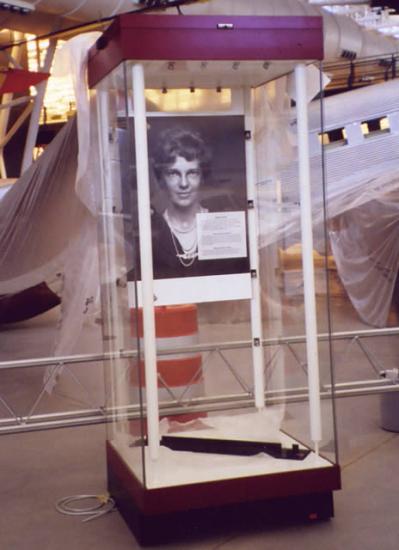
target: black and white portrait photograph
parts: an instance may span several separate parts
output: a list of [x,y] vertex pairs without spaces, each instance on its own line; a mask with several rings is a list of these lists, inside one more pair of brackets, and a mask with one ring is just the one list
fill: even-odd
[[[246,223],[246,181],[244,117],[235,115],[223,116],[201,116],[147,117],[151,197],[151,219],[154,279],[203,276],[249,272]],[[133,203],[137,191],[134,168],[125,180],[125,199]]]
[[[224,274],[248,271],[246,244],[245,216],[246,202],[245,179],[245,149],[243,117],[210,117],[196,117],[154,118],[149,121],[148,138],[149,152],[152,174],[153,209],[152,218],[152,231],[154,278],[161,278]],[[205,249],[213,251],[213,255],[200,252]],[[241,226],[236,217],[241,212]],[[237,247],[236,241],[241,239],[241,247]],[[203,239],[199,239],[200,229]]]

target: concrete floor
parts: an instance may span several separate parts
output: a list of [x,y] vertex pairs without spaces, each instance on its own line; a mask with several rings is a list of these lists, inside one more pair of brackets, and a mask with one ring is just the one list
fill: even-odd
[[[54,509],[56,502],[63,497],[78,494],[102,494],[106,491],[105,426],[99,425],[0,436],[0,550],[129,550],[140,547],[117,511],[83,524],[81,518],[62,515]],[[343,489],[335,494],[335,518],[330,521],[244,532],[237,526],[223,535],[166,545],[171,549],[263,549],[349,550],[396,550],[399,546],[399,528],[396,515],[399,508],[399,434],[383,431],[380,426],[379,396],[340,398],[337,403],[338,437],[342,470]],[[25,403],[29,393],[36,395],[42,375],[35,376],[24,369],[18,372],[3,372],[0,393],[17,408]],[[337,361],[338,380],[370,378],[374,373],[356,355],[352,357],[345,352],[342,361]],[[15,358],[15,350],[19,348],[18,357],[26,356],[27,351],[12,345],[12,340],[21,341],[21,331],[31,336],[31,324],[1,332],[0,360]],[[67,376],[54,395],[46,396],[38,412],[48,412],[54,404],[71,407],[70,394],[79,386]],[[396,340],[390,340],[390,346],[376,344],[380,360],[385,353],[395,365],[399,351]],[[36,345],[38,335],[46,333],[44,319],[34,321]],[[95,397],[100,403],[103,395],[100,387],[95,387]],[[84,382],[90,386],[93,381],[90,377]],[[82,351],[91,351],[89,346]]]
[[[4,436],[0,437],[0,494],[1,512],[0,517],[1,549],[8,550],[128,550],[140,547],[117,511],[83,524],[81,518],[62,515],[55,510],[55,503],[63,497],[78,494],[100,494],[106,491],[106,483],[103,426],[92,426]],[[331,521],[245,532],[240,532],[239,526],[227,534],[200,540],[169,544],[165,548],[188,549],[278,549],[337,550],[346,549],[397,550],[399,538],[397,515],[399,500],[399,477],[398,473],[399,435],[379,430],[374,418],[369,419],[374,426],[373,433],[363,426],[367,444],[354,446],[342,459],[343,490],[335,493],[335,517]],[[357,398],[357,406],[373,411],[373,398]]]

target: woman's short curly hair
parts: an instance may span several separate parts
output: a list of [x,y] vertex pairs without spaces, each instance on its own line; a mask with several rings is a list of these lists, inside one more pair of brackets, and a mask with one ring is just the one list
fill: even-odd
[[166,129],[160,133],[154,150],[153,161],[153,165],[156,178],[161,185],[163,184],[163,171],[172,164],[173,164],[178,156],[182,157],[188,161],[198,160],[204,178],[206,178],[210,171],[211,155],[210,150],[199,133],[185,128],[176,127]]

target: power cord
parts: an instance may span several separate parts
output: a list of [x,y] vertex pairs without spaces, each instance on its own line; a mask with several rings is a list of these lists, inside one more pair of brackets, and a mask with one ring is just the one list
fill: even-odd
[[[107,492],[106,494],[96,495],[76,495],[65,497],[56,502],[55,508],[61,514],[73,516],[87,516],[82,522],[87,522],[100,517],[116,509],[115,501]],[[96,501],[86,506],[81,506],[75,504],[80,503],[83,501]]]

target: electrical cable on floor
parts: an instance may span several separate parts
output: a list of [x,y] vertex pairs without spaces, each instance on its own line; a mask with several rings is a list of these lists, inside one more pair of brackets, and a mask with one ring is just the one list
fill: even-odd
[[[115,500],[108,494],[103,494],[99,495],[75,495],[62,498],[55,505],[57,511],[61,514],[75,516],[88,516],[81,522],[86,522],[100,517],[116,509]],[[73,505],[75,504],[73,503],[85,501],[86,500],[96,501],[95,503],[87,506],[86,507]]]

